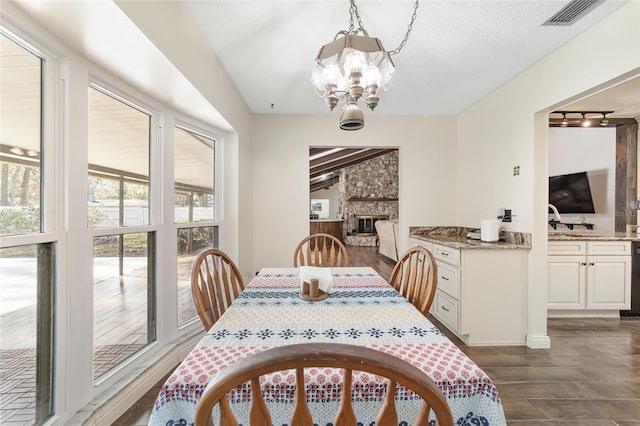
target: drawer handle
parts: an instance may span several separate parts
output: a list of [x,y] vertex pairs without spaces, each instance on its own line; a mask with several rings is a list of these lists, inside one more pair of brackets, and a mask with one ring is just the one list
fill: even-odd
[[449,312],[451,311],[444,306],[441,306],[442,310],[447,311],[445,312]]
[[589,264],[590,266],[594,266],[594,262],[590,262]]
[[582,262],[581,264],[582,266],[586,266],[588,264],[586,262]]
[[445,276],[441,276],[441,279],[446,280],[447,280],[448,282],[449,278]]
[[447,256],[450,254],[446,252],[441,252],[439,253],[443,256]]

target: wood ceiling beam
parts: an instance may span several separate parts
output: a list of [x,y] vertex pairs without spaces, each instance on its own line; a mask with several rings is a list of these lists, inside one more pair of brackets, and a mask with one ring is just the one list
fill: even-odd
[[310,164],[310,178],[312,178],[341,169],[384,154],[394,151],[396,149],[363,149],[358,153],[345,156],[336,159],[332,161],[323,163],[313,167]]
[[319,190],[323,189],[327,189],[336,183],[337,182],[333,182],[330,180],[324,180],[326,181],[321,181],[310,185],[310,192],[318,191]]

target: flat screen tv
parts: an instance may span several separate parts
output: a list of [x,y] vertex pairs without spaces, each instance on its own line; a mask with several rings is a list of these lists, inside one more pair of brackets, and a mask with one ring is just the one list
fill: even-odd
[[593,200],[587,172],[576,173],[554,176],[549,177],[549,204],[553,205],[558,209],[559,213],[595,213]]

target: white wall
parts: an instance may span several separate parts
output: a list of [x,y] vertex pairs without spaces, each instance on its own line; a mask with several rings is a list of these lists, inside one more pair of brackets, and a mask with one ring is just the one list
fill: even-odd
[[399,198],[401,250],[407,250],[409,226],[430,225],[456,225],[456,140],[455,119],[450,117],[384,117],[365,112],[365,128],[352,133],[338,129],[338,114],[318,116],[302,116],[257,115],[251,133],[260,135],[260,141],[253,145],[252,161],[253,170],[254,270],[269,266],[291,266],[294,247],[308,234],[309,185],[308,152],[310,146],[335,147],[366,146],[399,147]]
[[339,188],[338,181],[330,187],[309,193],[310,195],[310,199],[324,199],[328,200],[329,207],[328,208],[328,216],[326,217],[333,219],[337,217],[338,210],[339,206]]
[[[529,260],[528,293],[528,344],[533,347],[544,347],[550,343],[546,333],[546,284],[547,206],[548,200],[547,149],[548,113],[576,100],[612,85],[616,79],[620,80],[640,73],[640,2],[633,1],[626,4],[609,17],[566,44],[458,116],[458,198],[460,223],[473,223],[494,212],[497,206],[512,207],[519,215],[519,221],[512,223],[509,229],[532,233],[532,248]],[[520,164],[520,176],[513,176],[511,168]]]
[[[605,192],[599,191],[592,181],[591,191],[594,201],[596,214],[562,214],[563,222],[572,223],[580,217],[584,217],[586,222],[594,224],[594,229],[611,231],[615,231],[615,189],[616,167],[616,128],[549,128],[548,139],[548,176],[553,176],[588,171],[605,171],[606,179]],[[560,225],[558,229],[567,229]]]

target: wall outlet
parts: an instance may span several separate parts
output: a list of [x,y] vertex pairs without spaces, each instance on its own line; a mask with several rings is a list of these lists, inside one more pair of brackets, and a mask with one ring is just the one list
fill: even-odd
[[512,220],[512,213],[511,209],[505,209],[504,212],[504,216],[502,220],[504,222],[511,222]]
[[520,166],[518,165],[513,167],[513,176],[517,176],[520,175]]

